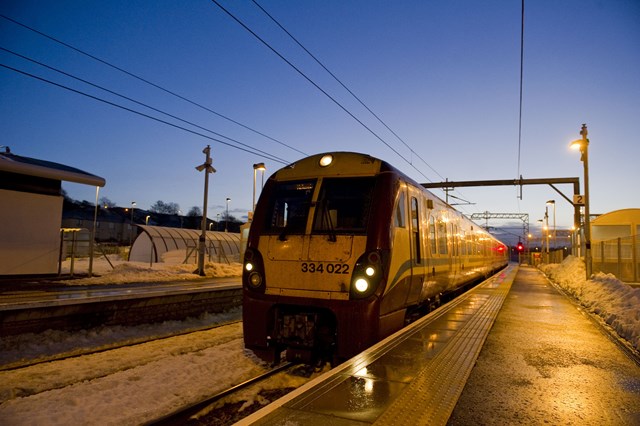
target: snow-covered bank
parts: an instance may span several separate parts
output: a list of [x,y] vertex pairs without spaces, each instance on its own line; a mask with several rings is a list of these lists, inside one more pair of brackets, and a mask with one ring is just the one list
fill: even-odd
[[630,343],[636,350],[640,350],[640,288],[633,288],[619,280],[613,274],[596,273],[591,279],[586,280],[585,266],[583,260],[570,255],[560,264],[541,265],[540,269],[554,282],[574,297],[589,311],[598,315],[622,337]]
[[[132,262],[119,259],[114,256],[109,258],[111,264],[103,257],[94,259],[92,272],[95,276],[88,278],[80,278],[61,281],[68,285],[93,285],[118,284],[144,282],[159,282],[202,279],[196,272],[198,266],[194,264],[168,263],[154,263]],[[223,263],[205,262],[205,277],[239,277],[242,273],[242,265],[238,263],[225,264]],[[89,258],[75,259],[73,269],[75,274],[87,274],[89,269]],[[68,260],[63,263],[62,270],[67,275],[71,269],[70,261]]]

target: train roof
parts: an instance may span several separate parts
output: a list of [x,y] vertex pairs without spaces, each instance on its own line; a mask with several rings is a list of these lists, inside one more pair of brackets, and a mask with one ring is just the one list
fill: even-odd
[[406,180],[420,187],[420,184],[414,181],[392,165],[385,161],[367,154],[355,152],[343,151],[334,151],[315,154],[296,161],[280,169],[271,176],[276,179],[300,178],[307,176],[330,175],[334,176],[339,175],[349,176],[368,175],[378,173],[389,172],[397,174],[401,176]]

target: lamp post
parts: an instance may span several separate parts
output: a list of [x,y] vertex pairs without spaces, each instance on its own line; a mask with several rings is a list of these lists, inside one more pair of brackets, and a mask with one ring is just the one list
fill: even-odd
[[266,169],[264,163],[258,163],[253,165],[253,197],[252,212],[254,212],[256,203],[255,201],[256,199],[256,175],[258,170],[262,172],[262,188],[264,184],[264,173]]
[[94,216],[90,239],[90,244],[89,265],[89,269],[88,273],[89,277],[93,277],[93,267],[94,247],[96,235],[97,222],[98,208],[99,186],[96,186],[96,201],[94,211]]
[[205,246],[206,238],[207,207],[208,201],[208,186],[209,174],[217,172],[212,165],[212,160],[210,156],[210,146],[209,145],[201,151],[205,154],[205,163],[195,167],[197,171],[205,171],[203,211],[201,226],[201,234],[199,238],[198,267],[197,273],[201,276],[205,276],[204,265]]
[[228,232],[229,211],[229,203],[231,200],[228,196],[226,199],[226,211],[225,228],[225,232]]
[[217,213],[216,216],[216,231],[219,231],[220,229],[220,225],[219,227],[220,221],[220,213]]
[[553,241],[554,251],[556,248],[557,244],[556,223],[556,205],[555,200],[549,200],[545,203],[548,205],[553,205]]
[[544,225],[543,230],[544,228],[546,243],[546,262],[549,263],[549,234],[548,213],[548,208],[549,207],[545,206]]
[[[584,166],[584,195],[583,199],[584,205],[584,223],[585,245],[585,260],[586,277],[587,281],[591,277],[592,271],[591,245],[590,210],[588,167],[588,152],[589,140],[587,137],[588,133],[586,124],[583,124],[580,133],[583,138],[575,140],[570,143],[570,147],[577,148],[581,151],[581,160]],[[577,204],[576,200],[573,202]]]
[[134,215],[134,207],[136,206],[136,202],[132,200],[131,205],[131,219],[129,241],[129,246],[133,245],[132,244],[133,227]]

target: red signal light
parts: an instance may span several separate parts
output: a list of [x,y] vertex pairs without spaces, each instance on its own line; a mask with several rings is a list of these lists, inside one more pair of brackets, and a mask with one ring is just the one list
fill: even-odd
[[524,246],[522,242],[518,242],[517,247],[517,251],[520,252],[524,251]]

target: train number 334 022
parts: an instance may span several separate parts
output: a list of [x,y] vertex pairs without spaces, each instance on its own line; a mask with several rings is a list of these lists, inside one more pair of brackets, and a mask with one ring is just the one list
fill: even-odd
[[303,262],[301,265],[301,271],[304,273],[319,273],[340,274],[348,274],[350,267],[348,264],[332,263],[322,264],[324,263]]

